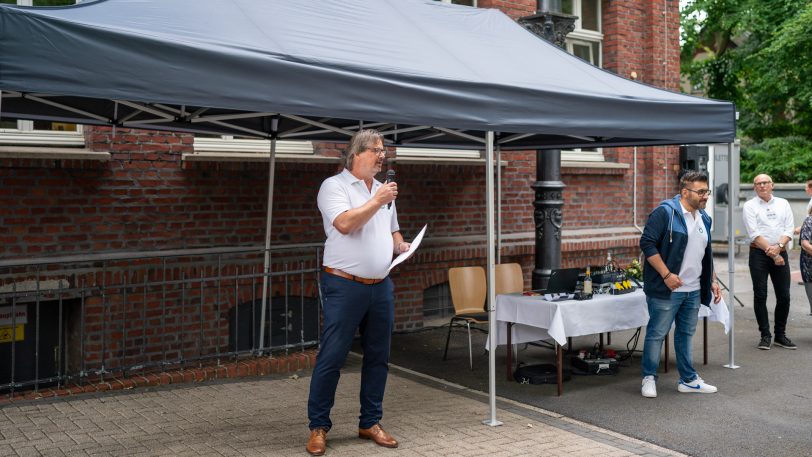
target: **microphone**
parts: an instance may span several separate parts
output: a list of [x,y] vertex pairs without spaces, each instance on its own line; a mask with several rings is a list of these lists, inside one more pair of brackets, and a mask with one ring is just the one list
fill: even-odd
[[[393,169],[389,169],[386,174],[386,183],[394,182],[395,178],[395,172]],[[391,200],[387,205],[387,209],[391,209],[392,204]]]

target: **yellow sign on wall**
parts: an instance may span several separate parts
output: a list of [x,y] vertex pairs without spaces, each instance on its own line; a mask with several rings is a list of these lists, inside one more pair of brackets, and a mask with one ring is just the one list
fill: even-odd
[[8,343],[12,342],[12,338],[18,342],[24,340],[24,324],[18,324],[16,327],[16,331],[12,331],[12,326],[6,326],[0,327],[0,343]]

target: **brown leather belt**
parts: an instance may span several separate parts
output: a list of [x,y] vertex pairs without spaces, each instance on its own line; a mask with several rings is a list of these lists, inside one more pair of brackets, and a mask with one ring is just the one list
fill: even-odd
[[372,285],[377,284],[381,282],[385,279],[371,279],[355,276],[341,270],[329,267],[322,267],[323,271],[329,274],[333,275],[367,285]]

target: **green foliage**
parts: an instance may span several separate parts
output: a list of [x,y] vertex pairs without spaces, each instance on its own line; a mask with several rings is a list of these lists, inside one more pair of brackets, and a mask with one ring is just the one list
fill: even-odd
[[804,182],[812,176],[812,140],[802,137],[784,137],[770,138],[755,144],[743,145],[741,156],[741,182],[752,182],[757,174],[768,174],[776,182],[789,183]]
[[734,101],[740,113],[739,125],[740,135],[759,143],[768,138],[797,136],[812,139],[812,2],[805,0],[693,0],[681,10],[682,38],[681,69],[692,85],[710,97]]
[[747,92],[751,95],[745,102],[744,107],[754,114],[742,120],[742,129],[750,132],[750,136],[756,141],[769,136],[786,135],[796,135],[812,138],[812,2],[796,16],[785,21],[765,46],[745,59],[746,66],[743,74],[748,84]]

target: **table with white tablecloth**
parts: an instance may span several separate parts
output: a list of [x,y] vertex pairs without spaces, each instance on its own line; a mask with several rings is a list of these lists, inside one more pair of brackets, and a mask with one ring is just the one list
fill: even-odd
[[[570,300],[548,301],[543,296],[516,294],[498,295],[496,306],[497,334],[496,338],[497,344],[516,344],[552,338],[556,344],[556,357],[559,375],[559,395],[561,391],[561,355],[560,346],[565,345],[570,337],[605,333],[638,328],[647,325],[649,316],[644,293],[639,289],[633,292],[619,295],[595,294],[591,300]],[[700,306],[699,316],[723,323],[726,333],[729,328],[729,317],[727,307],[723,301],[710,307]],[[508,348],[508,377],[512,376],[512,348]]]

